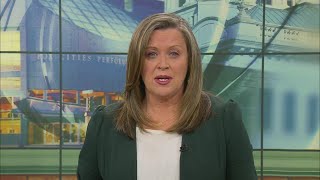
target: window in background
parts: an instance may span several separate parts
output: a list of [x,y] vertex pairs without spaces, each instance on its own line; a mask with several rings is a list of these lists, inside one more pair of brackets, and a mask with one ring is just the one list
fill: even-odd
[[295,97],[296,97],[292,92],[288,92],[284,94],[283,101],[284,105],[283,103],[284,110],[283,108],[283,128],[284,132],[289,133],[293,133],[295,130],[297,122],[297,111],[296,106],[297,108],[297,103]]
[[109,94],[111,97],[111,102],[117,102],[123,100],[123,98],[121,94],[113,93],[109,93]]
[[75,90],[64,90],[62,91],[63,95],[63,102],[66,103],[77,103],[78,99],[77,98],[77,91]]
[[60,131],[57,129],[61,128],[59,127],[59,123],[49,123],[45,125],[43,129],[44,129],[43,136],[44,136],[44,140],[43,144],[57,144],[55,145],[59,144]]
[[14,99],[17,99],[13,97],[0,97],[0,125],[1,133],[2,135],[7,134],[20,134],[21,132],[20,116],[18,113],[14,112],[15,106],[13,103]]
[[79,123],[63,123],[63,141],[65,145],[72,144],[79,144],[81,141],[81,128]]
[[264,119],[264,123],[263,125],[264,131],[267,131],[273,128],[274,128],[273,125],[274,118],[273,120],[274,114],[273,99],[274,97],[271,89],[265,88],[264,91],[264,95],[263,93],[264,99],[264,110],[263,115]]
[[60,101],[60,91],[58,90],[47,90],[47,100],[58,102]]
[[307,106],[306,104],[307,112],[306,122],[307,124],[307,132],[310,134],[316,134],[319,129],[319,108],[320,110],[319,103],[319,96],[311,95],[313,96],[308,97],[307,100]]
[[44,99],[44,90],[28,90],[29,96],[35,98]]

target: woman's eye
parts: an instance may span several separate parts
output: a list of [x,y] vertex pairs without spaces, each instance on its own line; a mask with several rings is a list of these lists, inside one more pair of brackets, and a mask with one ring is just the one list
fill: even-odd
[[177,52],[170,52],[170,56],[175,57],[179,56],[179,53]]
[[147,52],[146,55],[148,58],[155,58],[157,55],[157,53],[155,52]]

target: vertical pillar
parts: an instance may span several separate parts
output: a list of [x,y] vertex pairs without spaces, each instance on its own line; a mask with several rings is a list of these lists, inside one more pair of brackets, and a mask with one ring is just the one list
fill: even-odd
[[91,97],[87,96],[86,98],[86,102],[85,115],[84,113],[85,119],[85,123],[87,126],[89,122],[91,117],[89,107],[89,98]]
[[80,91],[76,91],[76,104],[79,105],[80,103],[80,97],[81,99],[80,95]]

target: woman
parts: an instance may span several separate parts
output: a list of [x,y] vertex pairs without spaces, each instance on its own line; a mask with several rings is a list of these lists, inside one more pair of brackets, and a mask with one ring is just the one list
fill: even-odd
[[162,13],[150,16],[141,22],[134,33],[130,45],[128,55],[125,94],[123,102],[106,107],[102,106],[97,108],[88,126],[86,139],[79,156],[78,173],[78,179],[89,180],[95,179],[116,180],[136,179],[141,180],[204,180],[208,179],[215,180],[253,180],[257,179],[252,156],[252,149],[248,136],[242,123],[240,110],[235,102],[231,101],[224,103],[216,97],[212,97],[202,91],[202,75],[200,51],[191,29],[185,20],[173,14]]

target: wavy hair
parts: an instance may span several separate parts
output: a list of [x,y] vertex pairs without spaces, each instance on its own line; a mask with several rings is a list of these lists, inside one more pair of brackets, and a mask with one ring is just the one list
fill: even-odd
[[174,28],[178,30],[182,33],[187,46],[188,60],[188,67],[184,87],[184,91],[179,110],[179,115],[176,123],[167,132],[187,133],[195,129],[199,124],[210,116],[211,112],[211,103],[209,95],[203,91],[203,78],[201,60],[201,54],[197,42],[187,21],[177,15],[170,13],[160,13],[149,16],[140,23],[133,34],[128,52],[127,63],[126,82],[124,95],[124,99],[117,110],[115,118],[115,123],[116,129],[124,133],[134,140],[135,138],[135,130],[136,126],[140,127],[149,126],[150,122],[146,116],[142,108],[142,105],[145,98],[145,86],[142,80],[141,75],[143,68],[145,51],[148,45],[151,34],[156,30],[163,29]]

